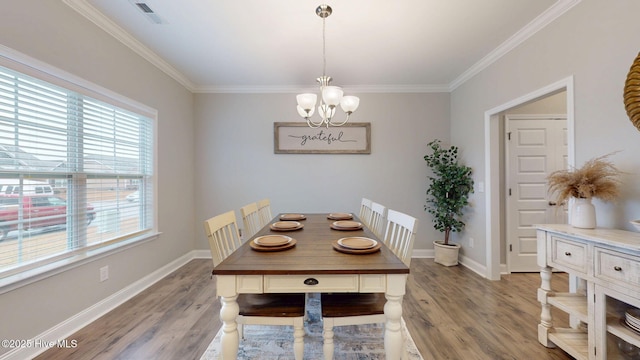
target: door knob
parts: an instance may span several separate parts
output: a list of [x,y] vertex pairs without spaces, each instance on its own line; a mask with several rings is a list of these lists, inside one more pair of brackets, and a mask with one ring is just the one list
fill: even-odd
[[548,204],[550,206],[564,206],[565,204],[565,202],[563,202],[559,204],[558,203],[553,201],[549,201]]

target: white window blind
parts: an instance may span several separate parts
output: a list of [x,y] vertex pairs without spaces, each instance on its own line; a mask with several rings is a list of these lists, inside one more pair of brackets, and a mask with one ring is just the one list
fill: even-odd
[[0,278],[9,275],[83,253],[88,250],[141,235],[153,229],[153,128],[152,119],[115,106],[5,68],[0,67]]

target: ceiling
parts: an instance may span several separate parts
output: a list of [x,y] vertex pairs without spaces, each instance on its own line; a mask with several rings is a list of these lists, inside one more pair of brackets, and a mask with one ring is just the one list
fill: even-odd
[[[69,5],[157,66],[193,92],[295,92],[301,89],[315,88],[315,79],[322,74],[322,19],[314,13],[321,0],[63,0]],[[332,0],[333,14],[326,19],[326,74],[333,77],[333,85],[343,86],[346,92],[405,92],[450,91],[542,28],[576,4],[579,0]],[[154,14],[144,13],[136,3],[144,3]]]

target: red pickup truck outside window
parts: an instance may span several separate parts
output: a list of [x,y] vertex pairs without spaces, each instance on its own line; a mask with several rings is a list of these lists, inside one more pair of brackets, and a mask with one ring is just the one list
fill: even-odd
[[[53,195],[37,195],[25,194],[21,196],[16,194],[0,194],[0,241],[5,239],[10,231],[18,230],[22,224],[22,230],[27,230],[51,226],[66,225],[67,219],[67,206],[66,202],[63,198]],[[89,205],[87,209],[87,222],[90,223],[94,220],[96,215],[93,206]]]

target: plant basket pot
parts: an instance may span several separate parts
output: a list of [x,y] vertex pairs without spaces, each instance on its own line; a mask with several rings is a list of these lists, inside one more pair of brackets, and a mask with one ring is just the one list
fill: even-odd
[[435,257],[434,262],[446,266],[453,266],[458,265],[458,258],[459,250],[461,246],[458,244],[451,244],[445,245],[443,241],[434,241],[434,251]]

